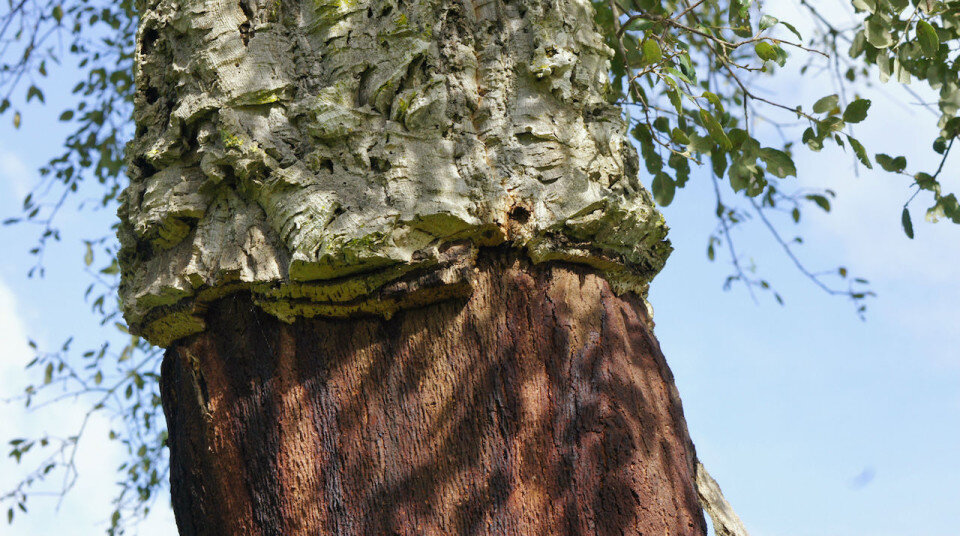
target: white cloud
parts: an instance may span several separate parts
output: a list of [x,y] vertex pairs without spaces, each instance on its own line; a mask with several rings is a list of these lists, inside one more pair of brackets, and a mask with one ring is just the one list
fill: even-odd
[[30,181],[31,173],[28,167],[18,155],[8,150],[0,149],[0,181],[6,188],[9,194],[13,195],[18,200],[23,198],[30,190]]
[[[38,496],[28,500],[29,514],[19,515],[12,526],[6,527],[6,503],[0,514],[0,533],[14,535],[54,534],[63,532],[63,527],[72,527],[68,532],[80,534],[103,534],[112,510],[111,503],[117,492],[115,483],[121,476],[115,471],[122,458],[119,446],[106,438],[111,424],[103,417],[91,419],[81,441],[76,460],[80,477],[59,508],[55,497]],[[37,467],[38,458],[25,456],[22,466],[7,456],[9,440],[20,437],[35,438],[47,432],[61,436],[75,433],[87,408],[82,402],[74,403],[67,401],[39,411],[27,411],[21,402],[0,403],[0,495],[11,489],[29,470]],[[23,367],[34,356],[27,344],[27,331],[16,297],[10,287],[0,277],[0,399],[12,397],[21,392],[30,379],[36,380]],[[137,528],[140,535],[174,534],[172,514],[161,497],[151,517]],[[39,489],[56,491],[60,483],[58,478],[40,485]]]
[[27,342],[26,331],[18,313],[15,299],[13,294],[7,286],[0,279],[0,340],[2,344],[0,350],[0,388],[7,392],[13,378],[23,377],[22,370],[31,355]]

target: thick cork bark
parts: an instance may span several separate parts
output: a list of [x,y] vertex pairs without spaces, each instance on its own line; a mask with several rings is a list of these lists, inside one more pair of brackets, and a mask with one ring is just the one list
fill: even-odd
[[649,328],[643,300],[631,294],[616,296],[607,281],[587,267],[558,263],[535,265],[503,249],[481,252],[469,297],[402,311],[391,319],[304,319],[284,324],[253,305],[248,295],[236,294],[213,304],[206,315],[208,331],[181,340],[167,350],[163,368],[162,393],[170,434],[173,505],[181,535],[390,536],[491,535],[705,535],[706,527],[695,489],[696,460],[670,370]]
[[639,158],[628,140],[621,109],[609,101],[609,48],[596,30],[590,1],[582,0],[142,0],[136,64],[136,135],[128,149],[130,182],[120,209],[121,300],[130,330],[161,346],[203,330],[206,306],[233,292],[247,293],[258,306],[283,320],[315,316],[392,315],[406,304],[378,298],[381,288],[415,270],[446,269],[445,247],[456,242],[476,249],[509,242],[536,262],[560,260],[593,266],[619,290],[642,294],[669,254],[665,223],[637,178]]

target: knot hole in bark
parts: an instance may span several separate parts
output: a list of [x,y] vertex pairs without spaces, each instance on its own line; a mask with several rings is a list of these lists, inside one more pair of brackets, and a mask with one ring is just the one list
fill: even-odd
[[159,38],[159,33],[155,27],[149,27],[144,30],[140,38],[140,53],[145,56],[148,55],[153,48]]
[[254,36],[255,32],[253,25],[254,13],[252,8],[248,5],[246,0],[239,0],[238,5],[246,18],[246,20],[239,25],[239,30],[243,44],[246,46],[249,44],[250,39]]
[[144,156],[138,156],[132,160],[132,170],[138,179],[144,180],[154,175],[158,172],[157,168],[153,166],[150,162],[148,162]]
[[377,157],[370,157],[370,166],[372,170],[376,172],[381,173],[391,170],[391,165],[389,161],[385,159]]
[[526,224],[529,220],[531,214],[529,210],[523,207],[517,206],[512,209],[508,216],[512,220],[517,222],[521,224]]

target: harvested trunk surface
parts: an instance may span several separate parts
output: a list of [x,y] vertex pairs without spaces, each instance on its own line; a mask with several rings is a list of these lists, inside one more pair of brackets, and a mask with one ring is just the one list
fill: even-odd
[[560,263],[533,265],[514,250],[482,250],[468,296],[402,311],[392,318],[300,319],[289,325],[262,311],[241,293],[214,302],[206,314],[207,330],[176,342],[166,351],[161,387],[170,436],[173,505],[181,535],[705,535],[707,530],[695,488],[696,460],[671,373],[650,330],[643,300],[631,294],[616,296],[607,281],[585,266]]

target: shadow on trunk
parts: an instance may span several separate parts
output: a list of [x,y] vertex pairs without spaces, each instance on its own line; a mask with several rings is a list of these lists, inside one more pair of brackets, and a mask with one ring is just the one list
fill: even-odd
[[499,249],[483,251],[470,298],[402,312],[393,318],[302,319],[289,326],[260,311],[243,295],[227,296],[208,310],[209,329],[169,348],[164,364],[162,388],[170,435],[174,507],[181,534],[309,535],[547,535],[706,534],[706,527],[694,487],[695,457],[671,374],[648,327],[643,301],[632,295],[615,296],[605,281],[583,266],[556,264],[534,266],[514,253]]

